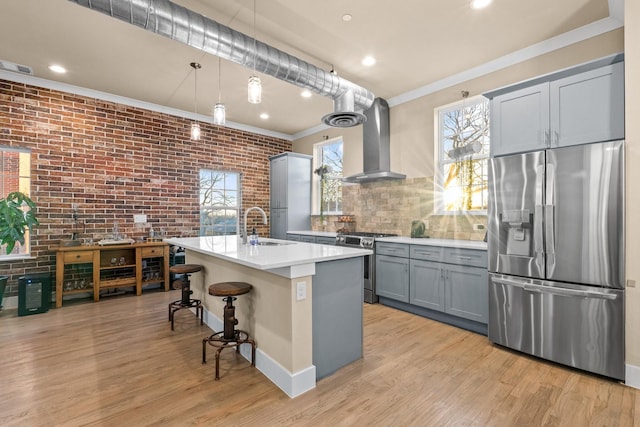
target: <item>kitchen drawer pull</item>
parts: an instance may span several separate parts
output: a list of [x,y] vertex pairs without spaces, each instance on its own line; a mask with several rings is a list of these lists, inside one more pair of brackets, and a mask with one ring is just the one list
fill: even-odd
[[458,256],[460,255],[456,256],[460,259],[465,260],[472,260],[472,257],[466,256]]

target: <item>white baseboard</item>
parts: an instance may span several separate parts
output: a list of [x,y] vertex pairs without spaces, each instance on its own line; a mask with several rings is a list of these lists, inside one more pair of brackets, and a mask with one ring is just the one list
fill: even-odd
[[625,385],[638,389],[640,389],[640,367],[628,364],[625,364]]
[[[314,388],[316,384],[316,369],[314,365],[292,374],[286,369],[268,355],[260,350],[260,348],[256,348],[256,368],[259,370],[271,381],[290,397],[294,398]],[[212,313],[205,309],[203,315],[204,323],[215,331],[221,331],[223,328],[223,321]],[[250,362],[251,352],[249,345],[241,346],[240,352],[243,357]],[[191,309],[195,313],[195,309]]]

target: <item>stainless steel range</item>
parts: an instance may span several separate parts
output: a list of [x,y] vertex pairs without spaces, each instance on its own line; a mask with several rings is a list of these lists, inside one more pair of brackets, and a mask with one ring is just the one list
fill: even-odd
[[374,250],[374,255],[364,256],[364,302],[371,303],[378,303],[378,298],[375,287],[375,240],[376,238],[397,236],[393,234],[375,233],[365,232],[350,232],[347,234],[338,234],[336,238],[336,246],[342,246],[364,248]]

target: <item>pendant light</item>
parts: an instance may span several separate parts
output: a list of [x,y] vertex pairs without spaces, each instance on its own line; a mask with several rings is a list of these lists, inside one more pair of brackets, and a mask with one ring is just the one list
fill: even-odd
[[226,116],[225,105],[221,101],[221,60],[222,59],[218,58],[218,92],[219,98],[217,103],[215,104],[213,114],[213,122],[215,125],[224,126],[226,122]]
[[[196,62],[191,62],[190,65],[194,70],[194,111],[197,116],[197,70],[201,68],[200,64]],[[191,139],[195,141],[200,140],[201,134],[201,129],[199,124],[196,120],[191,126]]]
[[261,90],[262,92],[261,82],[260,78],[255,75],[255,71],[257,59],[256,27],[255,23],[256,21],[255,17],[256,15],[256,4],[255,0],[253,2],[253,13],[254,45],[254,54],[253,73],[248,82],[248,102],[253,104],[257,104],[261,103]]

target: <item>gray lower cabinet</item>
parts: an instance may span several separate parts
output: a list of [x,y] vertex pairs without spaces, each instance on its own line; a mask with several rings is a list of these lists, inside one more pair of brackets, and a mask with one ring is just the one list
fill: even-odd
[[379,296],[453,316],[484,324],[488,324],[488,289],[487,256],[486,251],[470,249],[417,245],[396,244],[381,242],[376,246],[376,291]]
[[320,244],[331,245],[335,245],[336,238],[334,237],[316,236],[316,238],[315,243]]
[[321,244],[330,245],[335,245],[335,237],[323,236],[318,236],[303,234],[298,234],[286,233],[286,239],[292,241],[299,241],[309,243]]
[[444,310],[447,313],[488,325],[488,274],[486,268],[471,267],[458,265],[447,265],[445,273],[446,289],[445,307]]
[[376,295],[389,298],[405,302],[409,302],[409,260],[406,258],[384,255],[376,255]]
[[409,281],[410,294],[409,303],[431,309],[441,311],[445,311],[445,289],[443,277],[443,271],[439,262],[416,260],[411,259],[409,264],[410,266],[410,283]]

